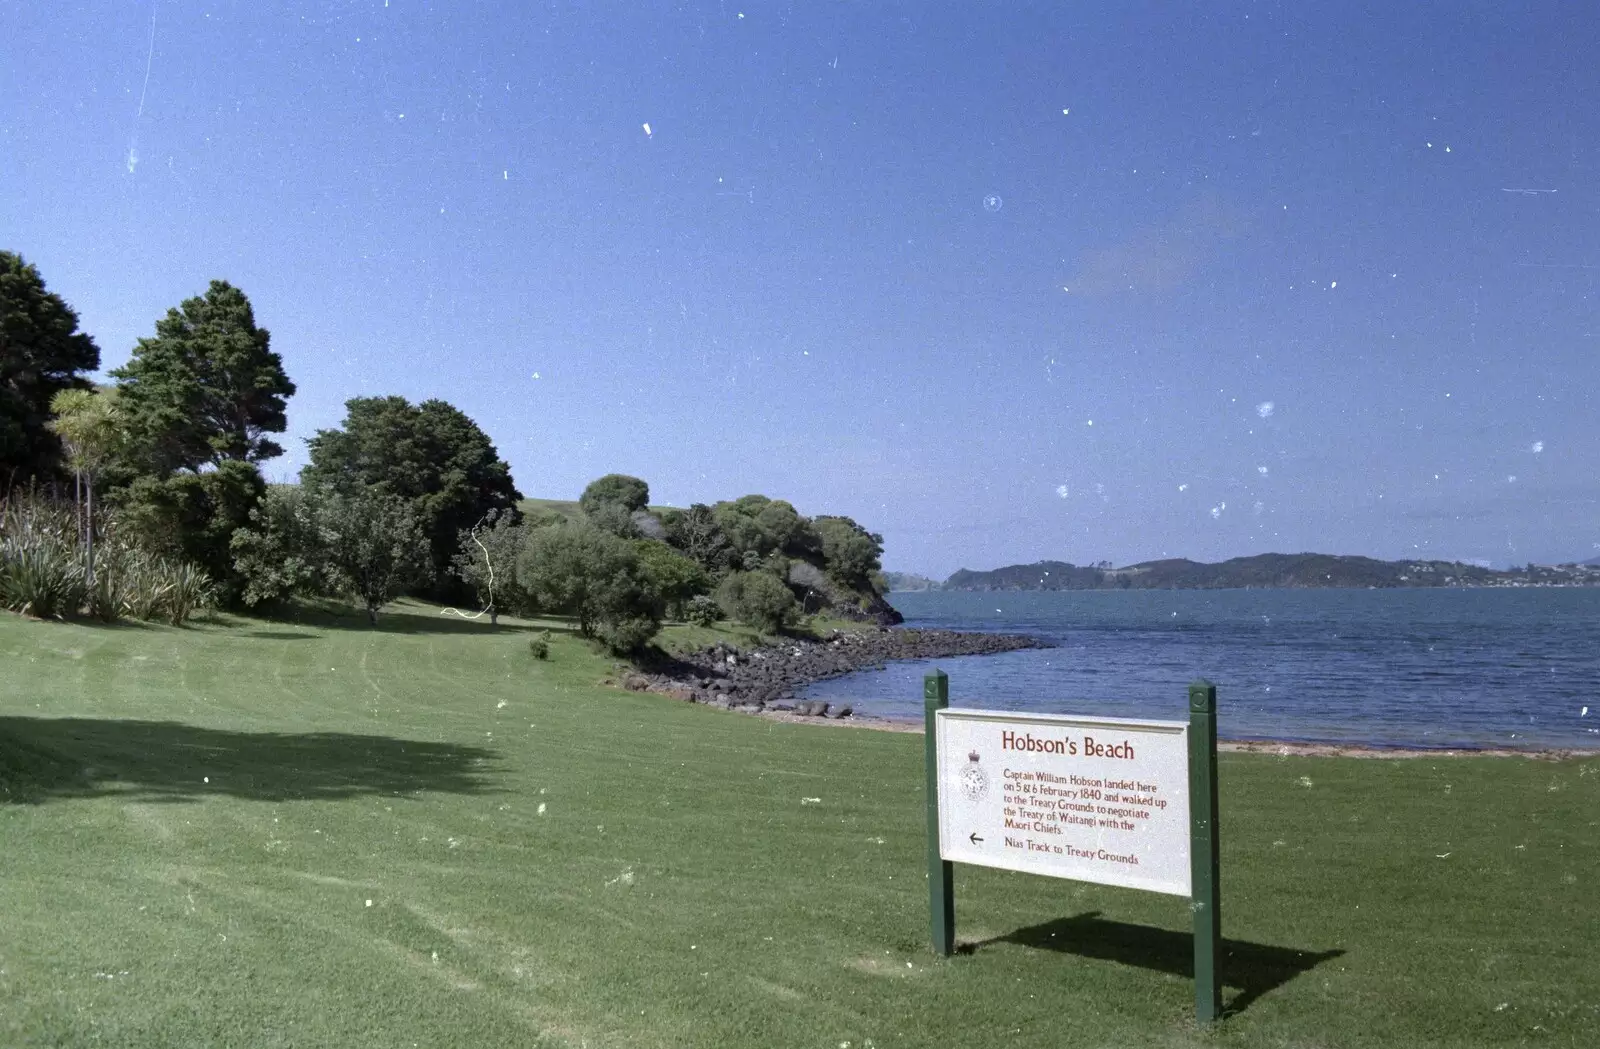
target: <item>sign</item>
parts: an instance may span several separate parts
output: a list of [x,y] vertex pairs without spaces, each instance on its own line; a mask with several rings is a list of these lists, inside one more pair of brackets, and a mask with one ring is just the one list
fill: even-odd
[[1074,717],[946,708],[937,712],[938,797],[941,857],[945,860],[1185,896],[1191,896],[1190,837],[1186,722]]
[[1195,1015],[1202,1024],[1223,1016],[1216,710],[1216,687],[1202,678],[1188,686],[1188,722],[1025,714],[949,708],[949,680],[937,669],[924,680],[928,872],[931,937],[935,953],[947,957],[956,951],[953,863],[960,862],[1188,897],[1193,924]]

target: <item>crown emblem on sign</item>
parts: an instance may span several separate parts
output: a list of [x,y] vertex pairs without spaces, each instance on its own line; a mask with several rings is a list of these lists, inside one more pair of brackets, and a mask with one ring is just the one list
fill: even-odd
[[980,759],[979,753],[975,750],[969,752],[969,761],[974,762],[978,762]]

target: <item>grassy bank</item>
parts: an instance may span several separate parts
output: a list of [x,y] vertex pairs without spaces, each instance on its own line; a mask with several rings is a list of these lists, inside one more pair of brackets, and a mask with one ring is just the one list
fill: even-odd
[[1587,1046],[1600,1040],[1600,761],[1450,759],[1389,762],[1228,754],[1221,758],[1229,1020],[1213,1034],[1192,1031],[1186,907],[1171,898],[963,867],[956,878],[961,956],[940,962],[927,953],[920,738],[789,725],[595,686],[612,665],[558,630],[549,662],[528,657],[528,624],[466,622],[411,604],[370,631],[356,615],[281,622],[228,618],[192,626],[78,626],[0,618],[0,1045],[253,1046],[1145,1046]]

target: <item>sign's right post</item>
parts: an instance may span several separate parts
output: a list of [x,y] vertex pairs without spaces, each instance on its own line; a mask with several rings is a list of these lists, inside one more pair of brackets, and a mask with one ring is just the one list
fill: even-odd
[[1220,957],[1222,944],[1220,906],[1216,702],[1216,686],[1202,678],[1189,686],[1190,727],[1188,733],[1193,935],[1196,1018],[1202,1025],[1218,1020],[1222,1012]]
[[927,857],[933,950],[937,955],[949,957],[955,950],[955,924],[952,862],[943,860],[941,855],[938,782],[939,769],[937,712],[949,706],[949,690],[948,675],[937,669],[925,675],[924,685],[925,711],[925,758],[927,782]]

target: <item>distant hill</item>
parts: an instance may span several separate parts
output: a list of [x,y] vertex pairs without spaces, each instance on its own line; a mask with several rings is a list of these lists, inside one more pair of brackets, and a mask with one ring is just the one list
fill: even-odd
[[1365,557],[1304,553],[1300,554],[1263,554],[1204,564],[1185,559],[1156,560],[1114,569],[1107,562],[1092,568],[1054,561],[1009,566],[989,571],[958,570],[945,581],[941,589],[980,591],[1117,589],[1176,589],[1369,587],[1377,588],[1503,585],[1517,573],[1505,573],[1463,563],[1429,560],[1387,562]]
[[937,581],[914,573],[908,573],[885,571],[883,574],[887,591],[892,592],[923,591],[939,589],[941,584]]

